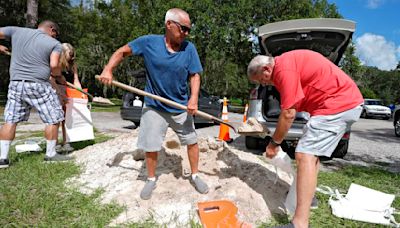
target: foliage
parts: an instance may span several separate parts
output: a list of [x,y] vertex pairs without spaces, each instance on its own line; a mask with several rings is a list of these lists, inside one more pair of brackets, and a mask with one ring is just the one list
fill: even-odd
[[345,52],[341,62],[340,61],[339,66],[341,66],[342,70],[346,72],[359,86],[362,86],[363,84],[362,78],[364,74],[365,70],[365,68],[361,65],[361,61],[355,56],[355,47],[353,43],[350,43],[348,47]]
[[399,88],[400,82],[400,72],[395,70],[393,71],[383,71],[378,69],[374,67],[365,67],[365,72],[363,78],[363,83],[362,89],[368,89],[372,91],[376,94],[377,98],[379,98],[383,100],[385,104],[396,103],[400,103],[400,92]]
[[[115,96],[120,97],[122,93],[116,89],[103,86],[94,80],[94,76],[101,73],[102,69],[112,54],[116,49],[139,36],[147,34],[164,34],[164,16],[167,9],[174,7],[184,8],[191,16],[193,28],[189,40],[196,45],[204,70],[202,77],[202,86],[211,93],[230,97],[247,98],[250,85],[246,76],[246,70],[247,64],[254,54],[254,44],[248,39],[256,34],[256,28],[265,23],[289,19],[308,17],[339,17],[336,7],[325,0],[280,1],[274,0],[253,1],[249,0],[225,1],[215,1],[209,0],[199,1],[189,0],[185,1],[181,0],[168,1],[154,0],[150,1],[136,0],[90,1],[93,4],[84,4],[72,7],[66,4],[67,0],[61,1],[40,0],[39,5],[39,20],[56,18],[64,32],[61,41],[72,43],[77,49],[77,59],[79,66],[79,73],[83,84],[95,95],[101,95],[107,97]],[[135,57],[124,61],[115,71],[116,79],[129,84],[132,80],[131,75],[133,71],[143,67],[143,59]],[[20,25],[24,22],[23,15],[19,13],[19,19],[16,23]],[[18,6],[20,10],[16,12],[25,12],[22,0]],[[89,1],[80,1],[84,3]]]
[[[167,9],[177,7],[184,9],[190,14],[192,22],[192,31],[188,39],[196,45],[204,70],[202,74],[202,87],[213,94],[230,98],[236,97],[246,102],[251,86],[246,75],[247,64],[253,56],[259,52],[256,37],[258,27],[267,23],[291,19],[324,17],[337,18],[341,17],[335,4],[331,4],[326,0],[302,0],[298,1],[282,0],[237,0],[233,1],[217,0],[205,0],[201,1],[189,0],[173,0],[169,1],[155,0],[120,0],[102,1],[80,0],[81,4],[72,6],[68,0],[39,0],[39,20],[52,19],[59,23],[61,28],[61,42],[68,42],[75,46],[77,51],[78,72],[84,87],[88,87],[93,95],[107,97],[121,97],[123,91],[113,87],[106,87],[95,80],[94,76],[101,73],[104,66],[115,50],[141,35],[150,34],[164,34],[164,16]],[[399,91],[395,88],[399,81],[399,71],[386,72],[362,66],[361,62],[355,55],[355,46],[350,44],[340,65],[356,82],[362,91],[371,91],[388,102],[393,102],[400,97]],[[11,25],[24,26],[26,20],[23,12],[26,12],[26,1],[18,0],[13,1],[4,0],[0,6],[0,26]],[[134,80],[133,75],[135,71],[144,67],[142,57],[132,57],[124,60],[114,72],[115,79],[130,85]],[[8,78],[9,57],[0,56],[0,87],[3,92],[7,89]]]
[[360,90],[364,98],[377,99],[378,97],[371,89],[367,88],[361,88]]

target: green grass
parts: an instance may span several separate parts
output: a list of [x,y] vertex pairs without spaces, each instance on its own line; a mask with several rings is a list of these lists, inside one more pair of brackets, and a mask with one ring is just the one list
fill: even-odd
[[[318,185],[325,185],[330,187],[333,189],[338,189],[342,193],[346,193],[349,188],[351,183],[354,183],[383,192],[396,195],[396,197],[392,205],[392,207],[399,209],[400,207],[400,174],[388,172],[377,168],[353,166],[348,166],[341,170],[332,172],[320,172],[318,180]],[[374,224],[359,222],[346,219],[337,218],[332,214],[331,209],[328,203],[329,196],[317,192],[317,197],[319,201],[319,208],[312,211],[310,222],[310,227],[352,227],[356,228],[361,227],[386,227],[386,226]],[[277,220],[269,222],[268,226],[279,224],[284,224],[288,222],[287,216],[280,216]],[[400,221],[400,215],[395,215],[396,221]]]
[[[99,199],[102,191],[98,190],[94,193],[90,195],[81,194],[77,189],[65,186],[65,180],[80,174],[80,168],[72,162],[62,163],[54,163],[48,164],[43,162],[44,152],[40,153],[30,153],[16,154],[13,146],[10,151],[10,157],[11,165],[8,169],[0,170],[0,227],[19,227],[24,226],[47,227],[103,227],[110,223],[110,221],[123,211],[122,207],[115,204],[100,204]],[[97,143],[111,138],[102,134],[96,134],[96,140],[92,143]],[[84,147],[86,142],[81,142],[73,144],[76,146]],[[38,131],[31,135],[40,135]]]
[[111,98],[110,100],[116,105],[112,105],[102,104],[92,102],[91,105],[91,112],[118,112],[120,109],[122,104],[122,100],[117,98]]
[[[65,185],[67,179],[78,176],[81,172],[80,167],[72,162],[47,164],[43,163],[44,151],[40,153],[27,153],[17,154],[12,146],[10,153],[11,166],[7,169],[0,170],[0,227],[25,227],[29,226],[40,227],[105,227],[125,209],[115,203],[102,205],[99,201],[103,189],[99,189],[90,195],[82,194],[76,189]],[[348,166],[339,171],[329,172],[320,172],[319,177],[319,185],[325,185],[338,189],[345,194],[351,183],[355,183],[390,194],[395,194],[396,198],[392,206],[400,209],[400,175],[375,168],[368,167]],[[385,227],[379,225],[364,223],[335,217],[331,212],[328,202],[329,196],[317,193],[319,201],[319,208],[311,212],[310,227]],[[89,145],[106,141],[112,137],[95,131],[95,140],[72,143],[74,149],[81,149]],[[148,218],[139,223],[132,223],[124,224],[124,227],[142,227],[147,228],[164,226],[156,224],[152,218]],[[275,219],[260,225],[269,227],[275,225],[288,223],[287,215],[274,216]],[[30,137],[39,137],[44,135],[40,132],[30,132]],[[197,223],[191,221],[190,227],[202,227]],[[25,134],[18,139],[25,139],[30,138]],[[396,214],[396,220],[400,222],[400,216]]]

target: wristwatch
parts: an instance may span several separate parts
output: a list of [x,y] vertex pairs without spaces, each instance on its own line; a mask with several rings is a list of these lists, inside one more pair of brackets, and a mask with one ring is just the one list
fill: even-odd
[[281,145],[281,143],[278,143],[275,141],[274,140],[272,137],[269,142],[271,145],[276,146],[276,147]]

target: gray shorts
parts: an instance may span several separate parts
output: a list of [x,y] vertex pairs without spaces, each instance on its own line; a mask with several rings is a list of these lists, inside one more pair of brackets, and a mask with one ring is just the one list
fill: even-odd
[[330,157],[333,152],[337,146],[344,133],[350,130],[352,124],[358,120],[360,116],[362,109],[361,105],[354,108],[337,114],[331,115],[326,115],[312,116],[303,129],[304,133],[300,139],[296,148],[296,153],[302,153],[311,154],[317,156],[323,156]]
[[4,112],[4,118],[6,123],[18,123],[22,121],[27,121],[29,118],[31,108],[33,107],[37,110],[42,121],[46,124],[56,124],[64,120],[64,113],[58,97],[55,91],[49,83],[43,83],[20,81],[10,81],[7,99],[7,103]]
[[193,117],[185,112],[178,114],[168,113],[156,110],[150,107],[144,105],[143,107],[140,125],[137,147],[142,150],[146,152],[157,152],[161,150],[162,146],[168,127],[172,128],[178,136],[181,143],[181,145],[191,145],[197,143],[197,134],[195,130],[194,125]]

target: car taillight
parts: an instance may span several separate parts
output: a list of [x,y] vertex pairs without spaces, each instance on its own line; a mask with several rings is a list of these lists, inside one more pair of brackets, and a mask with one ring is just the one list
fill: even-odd
[[258,97],[258,87],[251,89],[250,92],[249,100],[256,100]]
[[351,138],[350,137],[350,132],[346,132],[343,136],[342,138],[347,139]]

